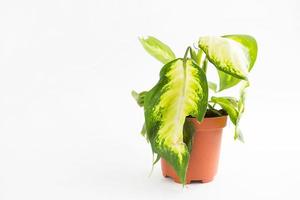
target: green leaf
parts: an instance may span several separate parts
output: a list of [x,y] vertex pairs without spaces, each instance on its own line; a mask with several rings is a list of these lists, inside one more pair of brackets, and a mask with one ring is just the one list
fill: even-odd
[[194,62],[198,65],[200,65],[201,60],[203,52],[200,48],[197,53],[195,50],[192,50],[191,53],[191,57]]
[[242,133],[238,125],[236,125],[235,130],[234,139],[236,140],[237,139],[242,142],[244,143],[244,138]]
[[214,92],[216,93],[217,91],[217,84],[212,82],[208,81],[208,85],[209,89],[210,89]]
[[[251,36],[247,35],[226,35],[222,37],[224,37],[235,41],[239,43],[247,50],[248,58],[250,63],[248,67],[248,71],[250,72],[253,67],[257,57],[257,43],[255,39]],[[218,70],[219,77],[220,83],[219,91],[221,91],[229,88],[234,86],[240,82],[241,80],[232,76],[232,75],[224,73],[224,72]]]
[[238,107],[238,102],[235,98],[231,97],[212,97],[211,100],[212,102],[217,104],[221,106],[228,114],[233,124],[235,125],[237,124],[238,114],[239,116]]
[[205,53],[209,61],[214,64],[217,69],[233,76],[237,78],[247,80],[248,68],[250,64],[248,57],[247,49],[246,49],[239,43],[230,39],[220,37],[210,36],[201,37],[199,41],[199,46]]
[[153,166],[159,161],[161,157],[160,158],[160,154],[159,156],[157,153],[156,158],[153,162]]
[[145,123],[144,122],[142,129],[140,133],[142,136],[146,137],[146,138],[148,141],[147,136],[147,131]]
[[249,35],[235,34],[237,35],[226,35],[222,37],[227,38],[235,41],[241,44],[247,50],[248,58],[250,61],[250,62],[249,66],[248,71],[251,71],[255,63],[257,56],[258,46],[257,48],[257,43],[254,37],[253,37]]
[[238,116],[235,131],[234,139],[238,139],[242,142],[244,142],[244,138],[241,131],[239,127],[239,122],[245,110],[245,106],[246,92],[247,89],[250,85],[248,81],[244,81],[242,86],[240,90],[240,100],[239,98],[237,109],[238,107]]
[[184,141],[184,137],[183,130],[186,117],[191,116],[195,117],[200,121],[202,121],[206,111],[208,96],[208,89],[206,77],[203,71],[191,59],[187,60],[186,65],[183,64],[183,59],[177,59],[166,64],[162,69],[160,73],[160,79],[156,85],[146,94],[144,104],[146,126],[147,128],[147,135],[151,144],[152,150],[163,158],[174,168],[182,183],[185,183],[186,174],[189,158],[189,151],[188,146]]
[[195,129],[193,123],[187,118],[186,118],[183,129],[183,140],[185,144],[186,144],[189,151],[190,154],[192,149],[193,138],[195,131]]
[[205,58],[203,63],[202,68],[205,74],[207,71],[208,60],[209,59]]
[[243,84],[240,90],[240,96],[239,100],[236,99],[232,97],[213,97],[211,98],[211,102],[218,104],[227,112],[232,122],[235,126],[235,130],[234,137],[235,140],[238,139],[242,142],[244,142],[244,138],[240,129],[239,124],[241,118],[244,112],[245,108],[246,90],[248,86],[249,88],[249,82],[247,81],[243,81]]
[[[154,152],[152,152],[153,159],[152,160],[152,166],[151,170],[149,174],[149,176],[151,176],[154,169],[155,164],[159,161],[161,157],[160,156],[159,154],[155,154]],[[156,155],[156,159],[155,156],[155,155]]]
[[251,84],[247,81],[243,82],[243,84],[240,90],[240,97],[238,105],[238,109],[240,114],[242,114],[243,113],[245,109],[244,106],[246,98],[246,93],[247,89],[250,85]]
[[148,91],[144,91],[140,93],[137,93],[137,92],[133,90],[131,93],[131,94],[134,98],[140,107],[143,107],[144,103],[144,98],[147,92]]
[[[140,93],[137,93],[137,92],[133,90],[131,93],[134,98],[140,107],[143,107],[144,105],[144,99],[147,92],[148,91],[144,91]],[[149,142],[148,138],[147,137],[147,131],[145,123],[144,123],[141,131],[140,134],[146,138],[147,142]]]
[[229,74],[227,74],[222,71],[218,70],[219,80],[219,92],[232,87],[238,84],[241,80],[241,79],[236,78],[233,76]]
[[143,38],[139,38],[139,40],[143,46],[146,51],[155,58],[161,62],[165,64],[175,59],[176,57],[172,50],[165,44],[154,37],[150,36]]

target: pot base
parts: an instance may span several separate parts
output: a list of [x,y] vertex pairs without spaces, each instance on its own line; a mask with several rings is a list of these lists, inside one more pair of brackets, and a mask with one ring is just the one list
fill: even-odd
[[[208,183],[214,180],[213,179],[214,178],[209,179],[195,180],[187,179],[185,184],[198,183]],[[179,184],[182,184],[178,178],[175,178],[164,174],[162,175],[166,178],[169,178],[173,180],[175,182]]]
[[[194,174],[189,171],[188,171],[186,179],[186,183],[184,184],[199,183],[207,183],[213,181],[214,177],[213,175],[209,176],[200,174]],[[165,178],[169,178],[173,180],[175,182],[181,184],[180,180],[173,168],[163,159],[161,159],[162,174]]]

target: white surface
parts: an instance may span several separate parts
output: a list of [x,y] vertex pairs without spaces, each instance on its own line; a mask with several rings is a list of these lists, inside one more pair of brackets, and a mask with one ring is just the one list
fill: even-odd
[[[300,199],[300,166],[299,159],[300,149],[299,112],[299,84],[300,6],[299,1],[216,1],[164,1],[160,0],[144,1],[137,0],[125,1],[21,1],[0,1],[0,200],[51,199],[191,199]],[[132,89],[139,91],[150,88],[157,80],[161,65],[145,53],[137,39],[139,35],[154,35],[171,46],[178,56],[182,56],[186,47],[197,41],[198,36],[212,34],[220,35],[232,33],[247,33],[256,37],[259,44],[259,55],[251,77],[252,84],[249,90],[247,109],[243,125],[246,144],[234,143],[232,127],[228,127],[224,131],[222,151],[219,172],[214,182],[207,184],[193,184],[184,188],[162,177],[159,166],[157,166],[149,179],[148,174],[151,168],[151,154],[149,146],[139,133],[143,120],[143,114],[130,95]]]

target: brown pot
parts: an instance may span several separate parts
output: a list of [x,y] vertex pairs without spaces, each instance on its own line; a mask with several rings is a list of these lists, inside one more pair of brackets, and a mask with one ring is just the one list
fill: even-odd
[[[227,116],[221,116],[223,117],[205,118],[201,123],[195,118],[186,118],[194,124],[195,132],[194,139],[187,172],[186,179],[186,183],[189,184],[192,182],[197,182],[206,183],[212,181],[217,172],[219,157],[221,143],[221,139],[222,131],[226,124],[227,120]],[[163,176],[167,177],[171,177],[175,182],[180,183],[180,179],[176,174],[173,168],[163,159],[161,159],[161,165]]]

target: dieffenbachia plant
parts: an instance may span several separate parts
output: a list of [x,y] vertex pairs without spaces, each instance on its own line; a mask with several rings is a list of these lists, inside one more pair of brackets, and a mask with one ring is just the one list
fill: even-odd
[[[221,116],[222,112],[215,107],[217,105],[227,113],[231,121],[235,126],[235,130],[234,139],[244,140],[239,127],[239,122],[244,110],[245,90],[249,85],[248,74],[251,70],[255,62],[257,54],[257,44],[254,38],[248,35],[226,35],[221,37],[211,36],[201,37],[198,42],[198,48],[193,49],[188,47],[183,58],[177,58],[171,49],[164,43],[153,37],[140,38],[140,42],[148,53],[164,64],[160,72],[160,76],[159,80],[154,87],[149,90],[138,93],[134,91],[132,93],[138,104],[144,108],[145,122],[141,133],[150,142],[153,154],[158,155],[152,164],[154,164],[162,157],[174,168],[182,183],[185,183],[186,173],[193,140],[193,127],[186,119],[186,117],[194,117],[201,122],[207,112],[213,113],[217,116]],[[208,81],[206,75],[207,68],[209,63],[217,69],[219,77],[219,87],[214,83]],[[219,92],[237,85],[241,85],[239,98],[218,96]],[[209,96],[209,89],[211,89],[216,96]]]

